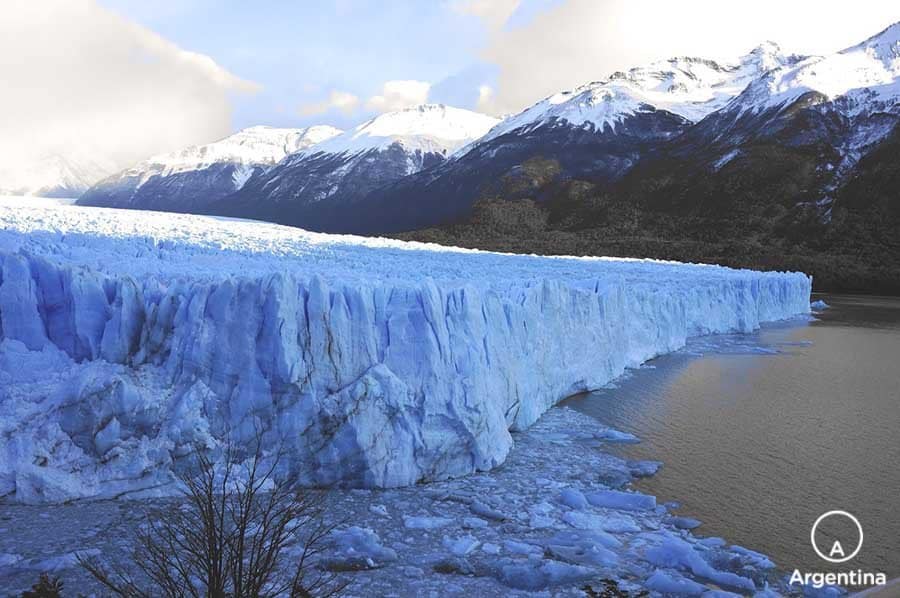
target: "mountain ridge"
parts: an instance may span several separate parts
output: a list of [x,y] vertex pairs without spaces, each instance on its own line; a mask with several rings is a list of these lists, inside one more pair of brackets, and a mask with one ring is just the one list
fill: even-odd
[[[891,195],[868,201],[861,192],[849,193],[845,187],[886,189],[894,159],[889,151],[900,121],[900,22],[858,44],[828,55],[807,57],[783,52],[777,44],[766,42],[741,57],[725,61],[683,57],[660,61],[553,95],[496,124],[487,117],[442,106],[424,106],[377,118],[286,158],[274,166],[249,173],[241,186],[196,211],[266,220],[328,232],[407,234],[401,236],[492,248],[559,253],[553,247],[518,236],[538,231],[573,251],[709,260],[741,266],[807,268],[830,288],[857,289],[890,288],[893,271],[877,263],[877,252],[860,231],[872,230],[890,252],[894,210]],[[445,121],[427,116],[452,113],[479,124],[454,136],[427,133]],[[409,130],[396,126],[406,117],[419,126]],[[883,222],[867,226],[864,218],[882,218]]]
[[[900,161],[900,94],[893,94],[900,75],[900,25],[893,25],[878,35],[833,55],[811,58],[766,73],[725,106],[656,148],[617,180],[602,183],[583,177],[567,177],[551,164],[543,166],[543,181],[522,197],[516,188],[477,197],[469,214],[398,237],[503,251],[648,257],[707,262],[758,269],[802,270],[813,275],[817,290],[900,294],[900,196],[896,193]],[[842,87],[834,85],[834,72],[847,72],[847,61],[866,70],[850,69]]]
[[497,119],[470,111],[437,104],[425,104],[379,115],[353,129],[313,147],[307,152],[290,156],[268,171],[256,175],[242,188],[210,207],[213,213],[228,216],[249,217],[308,227],[335,207],[328,204],[335,201],[342,205],[363,200],[370,192],[416,173],[440,165],[457,148],[484,134],[497,123]]
[[182,150],[152,157],[98,182],[84,193],[78,200],[79,205],[152,209],[180,212],[202,211],[210,204],[243,187],[253,174],[271,167],[289,155],[305,150],[340,133],[339,129],[327,126],[315,126],[303,128],[281,128],[265,126],[256,126],[243,129],[215,142],[187,147]]

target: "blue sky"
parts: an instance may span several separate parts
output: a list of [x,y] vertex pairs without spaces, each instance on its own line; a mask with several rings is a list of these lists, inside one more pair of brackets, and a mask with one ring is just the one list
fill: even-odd
[[[607,76],[611,72],[676,55],[695,55],[729,60],[772,38],[792,51],[829,52],[858,41],[900,17],[900,8],[880,0],[856,0],[858,10],[850,10],[842,0],[802,0],[786,5],[780,0],[757,0],[753,9],[740,15],[721,11],[719,0],[416,0],[96,0],[105,7],[159,35],[183,49],[207,56],[230,73],[258,85],[257,93],[236,93],[231,101],[232,130],[256,124],[291,126],[329,124],[347,129],[376,114],[428,100],[500,115],[516,112],[547,95]],[[798,18],[804,20],[805,27],[795,27]]]
[[[144,26],[185,49],[207,55],[236,76],[260,84],[261,90],[254,94],[241,94],[234,99],[234,127],[239,128],[256,124],[296,126],[324,123],[346,128],[377,112],[366,105],[366,100],[381,93],[385,81],[412,80],[431,83],[427,101],[441,102],[472,109],[477,108],[480,86],[496,86],[497,68],[480,58],[491,32],[491,23],[475,14],[466,14],[451,0],[418,1],[398,0],[275,0],[264,2],[197,0],[101,0],[101,4]],[[521,27],[558,0],[523,0],[503,27]],[[301,107],[326,102],[334,89],[360,98],[354,110],[320,109],[316,114]]]

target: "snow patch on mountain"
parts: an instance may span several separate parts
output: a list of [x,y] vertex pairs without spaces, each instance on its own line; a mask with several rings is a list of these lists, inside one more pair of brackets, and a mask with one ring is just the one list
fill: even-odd
[[772,71],[751,85],[742,96],[735,100],[735,108],[757,111],[775,107],[786,106],[811,93],[823,95],[819,101],[831,101],[842,100],[840,111],[852,116],[877,110],[896,111],[900,103],[900,23],[896,23],[877,35],[861,43],[831,55],[811,57],[793,66],[786,66]]
[[[341,133],[340,129],[328,126],[314,126],[306,128],[280,128],[265,126],[254,126],[240,131],[221,140],[208,144],[188,147],[180,151],[152,157],[122,173],[122,177],[140,177],[144,183],[152,176],[167,176],[178,173],[200,170],[216,164],[233,164],[247,167],[272,165],[282,160],[285,156],[308,149]],[[242,183],[240,176],[235,175],[235,183],[242,185],[249,177],[249,173]],[[239,168],[238,172],[247,172],[246,168]]]
[[495,118],[471,111],[438,104],[426,104],[398,111],[382,114],[344,133],[316,146],[313,153],[344,154],[357,154],[373,150],[384,150],[396,143],[409,153],[421,152],[444,155],[463,145],[481,137],[500,121]]
[[784,54],[776,43],[766,42],[738,60],[721,62],[700,58],[680,57],[612,74],[608,79],[587,84],[578,88],[553,95],[502,122],[476,143],[481,143],[517,130],[531,130],[556,122],[564,122],[571,126],[592,128],[599,132],[608,129],[612,130],[627,117],[644,112],[663,110],[679,116],[690,122],[697,122],[707,115],[723,107],[751,82],[769,70],[798,62],[802,57]]
[[691,335],[756,329],[761,322],[809,313],[810,279],[802,274],[765,273],[643,260],[514,256],[387,240],[318,234],[269,224],[175,214],[79,207],[42,207],[14,201],[0,203],[0,493],[24,502],[58,501],[167,487],[173,465],[200,445],[214,448],[227,438],[244,447],[261,433],[266,447],[287,450],[286,462],[309,483],[385,487],[458,476],[502,464],[512,444],[511,430],[525,429],[556,402],[577,392],[597,388],[653,356],[680,348]]

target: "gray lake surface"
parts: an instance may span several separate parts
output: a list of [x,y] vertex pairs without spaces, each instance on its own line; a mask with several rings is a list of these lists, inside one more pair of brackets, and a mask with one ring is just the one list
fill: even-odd
[[[636,434],[643,442],[621,449],[628,457],[660,460],[665,464],[657,475],[638,482],[637,489],[681,504],[678,514],[702,520],[698,535],[717,536],[767,554],[785,571],[882,571],[890,577],[900,576],[900,300],[893,298],[818,295],[831,306],[813,318],[768,325],[752,335],[721,335],[692,340],[683,351],[657,358],[603,390],[575,397],[564,403],[615,428]],[[832,566],[816,555],[809,540],[814,520],[831,509],[848,511],[858,518],[865,532],[862,549],[852,561]],[[838,519],[830,518],[837,527],[830,536],[825,526],[817,536],[825,550],[839,537],[851,552],[859,535],[847,536]]]

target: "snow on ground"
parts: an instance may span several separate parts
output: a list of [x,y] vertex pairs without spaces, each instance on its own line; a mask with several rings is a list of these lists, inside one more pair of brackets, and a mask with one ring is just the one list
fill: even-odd
[[[502,464],[514,442],[509,431],[526,429],[556,402],[577,392],[597,388],[651,357],[682,347],[689,336],[721,332],[747,332],[764,322],[809,312],[810,279],[802,274],[765,273],[651,261],[502,255],[385,240],[325,235],[270,224],[148,212],[34,205],[25,200],[0,201],[0,495],[24,503],[58,502],[83,497],[171,492],[171,468],[199,444],[213,448],[226,437],[242,446],[261,434],[264,446],[286,449],[288,462],[309,483],[377,487],[396,487],[488,470]],[[487,504],[479,518],[495,513]]]
[[[612,586],[636,596],[645,588],[659,594],[722,596],[745,595],[774,596],[786,590],[785,577],[765,556],[718,538],[702,538],[687,530],[699,523],[673,514],[674,505],[657,505],[653,498],[628,489],[631,479],[647,469],[646,462],[629,462],[609,452],[620,434],[569,408],[555,408],[524,433],[515,433],[515,446],[503,466],[492,471],[423,486],[389,489],[335,490],[330,499],[329,516],[347,521],[333,537],[333,546],[322,555],[320,564],[340,573],[350,583],[350,596],[556,596],[584,596],[583,588],[591,587],[598,593]],[[54,571],[72,588],[84,593],[97,589],[75,564],[73,550],[80,549],[128,565],[129,540],[148,501],[79,502],[62,506],[0,505],[0,586],[16,592],[29,587],[42,571]],[[618,496],[617,504],[597,504],[592,496]]]

